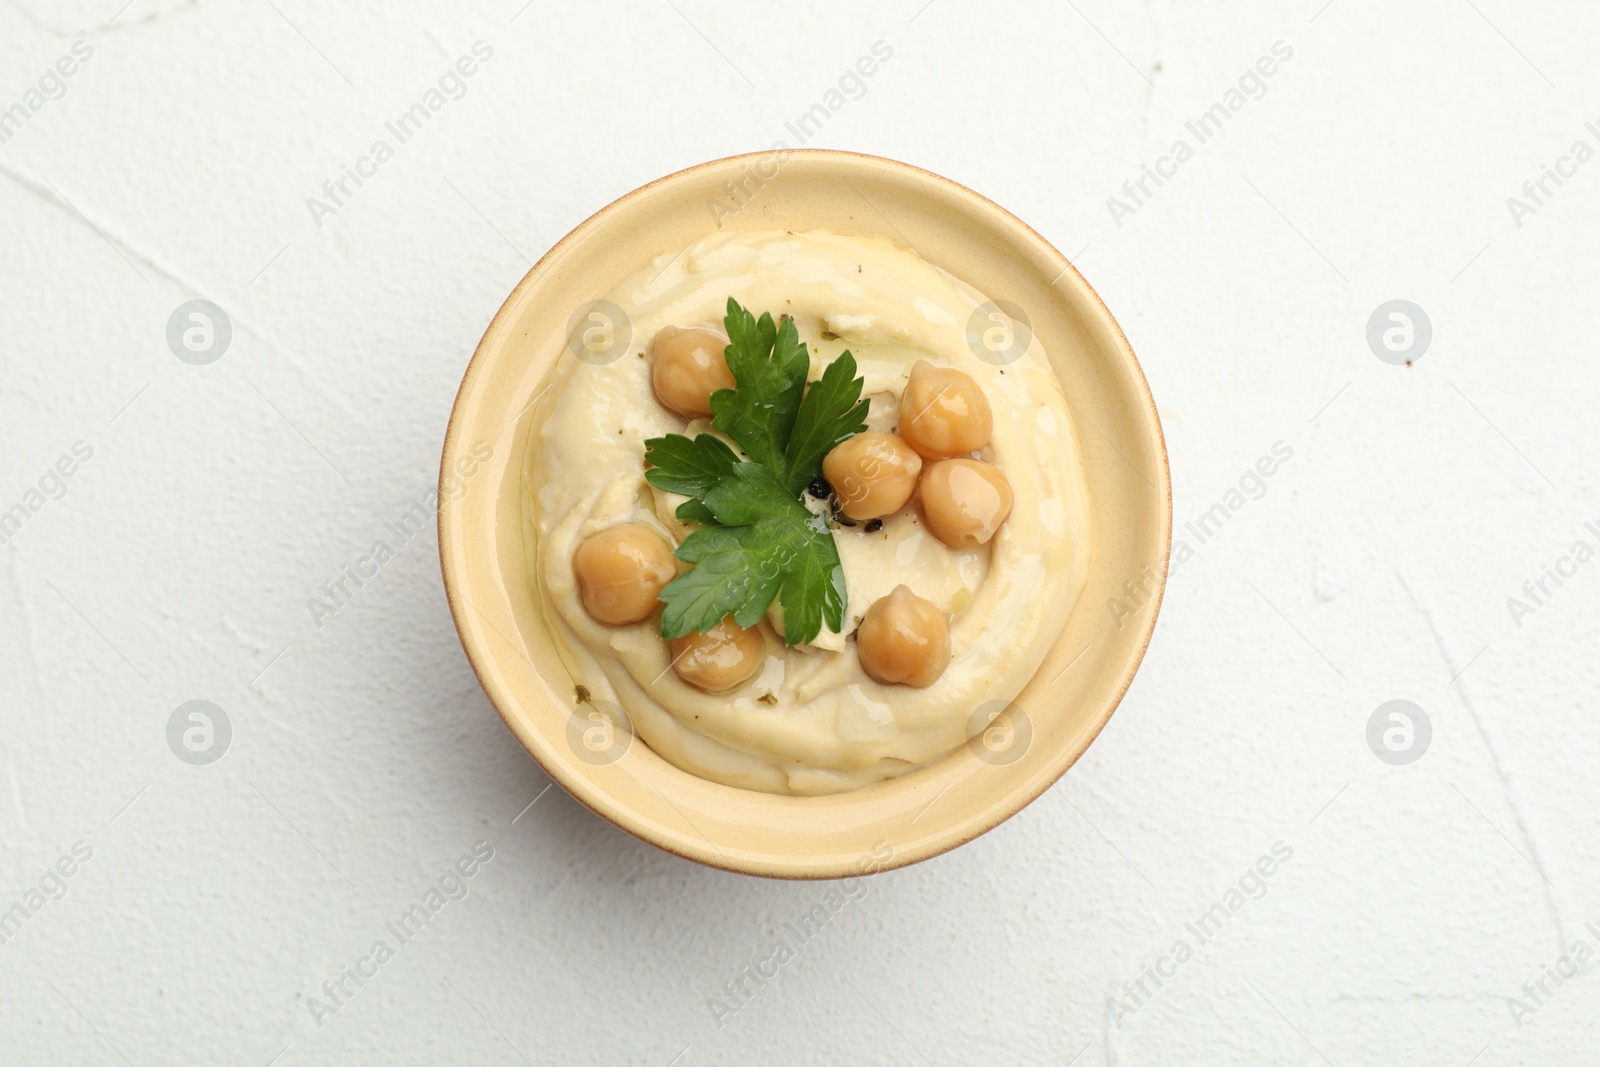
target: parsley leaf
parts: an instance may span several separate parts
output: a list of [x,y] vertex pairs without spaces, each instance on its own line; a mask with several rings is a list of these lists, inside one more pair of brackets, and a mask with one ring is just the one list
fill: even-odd
[[803,504],[799,496],[820,472],[822,459],[837,443],[863,430],[870,401],[861,399],[863,383],[850,352],[842,353],[808,389],[809,355],[790,318],[775,324],[767,312],[757,319],[730,297],[725,325],[730,341],[724,353],[737,386],[712,394],[712,427],[736,443],[749,459],[743,460],[718,437],[707,432],[693,438],[675,434],[646,441],[647,481],[658,488],[690,497],[675,514],[704,526],[687,537],[674,554],[694,567],[663,588],[662,636],[671,639],[710,629],[729,613],[740,627],[754,626],[777,599],[783,608],[785,640],[792,645],[814,639],[825,622],[834,633],[840,631],[847,597],[838,550],[826,522]]
[[810,363],[806,347],[799,341],[793,321],[787,319],[777,327],[768,312],[759,321],[730,297],[724,323],[731,341],[724,353],[737,387],[718,391],[712,394],[713,426],[737,443],[753,461],[782,473],[786,463],[784,452],[801,402]]
[[647,440],[646,460],[654,466],[645,475],[652,485],[667,491],[692,497],[677,508],[676,515],[680,519],[710,525],[717,522],[714,514],[697,498],[708,492],[740,462],[736,453],[714,434],[702,434],[692,439],[679,434]]
[[736,453],[717,437],[708,433],[692,439],[679,434],[647,441],[646,459],[653,467],[646,475],[650,484],[667,491],[692,497],[701,496],[716,486],[740,462]]
[[860,398],[864,380],[856,376],[857,370],[853,356],[847,351],[825,369],[820,379],[812,384],[800,406],[785,452],[787,467],[786,486],[797,495],[820,473],[822,460],[830,450],[843,440],[866,429],[865,419],[871,402]]

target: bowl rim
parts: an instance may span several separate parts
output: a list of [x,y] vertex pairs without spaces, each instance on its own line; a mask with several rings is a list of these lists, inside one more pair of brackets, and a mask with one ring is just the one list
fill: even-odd
[[[462,579],[446,550],[447,508],[439,507],[436,517],[436,538],[445,593],[458,639],[480,686],[504,724],[549,779],[599,817],[648,844],[701,865],[738,874],[790,881],[830,880],[897,869],[943,855],[995,829],[1053,788],[1089,749],[1121,705],[1146,656],[1163,605],[1169,576],[1174,517],[1170,464],[1162,421],[1144,370],[1114,313],[1071,261],[1031,225],[986,196],[944,175],[898,159],[850,150],[777,147],[719,157],[670,172],[613,199],[583,219],[546,250],[505,297],[475,347],[454,398],[442,445],[438,486],[440,502],[449,476],[448,463],[459,441],[463,402],[487,362],[486,348],[526,289],[540,279],[541,271],[593,225],[661,186],[709,168],[785,154],[785,163],[801,156],[818,160],[857,160],[916,176],[983,205],[1026,234],[1063,268],[1051,288],[1069,274],[1095,305],[1126,368],[1130,371],[1145,414],[1144,428],[1152,433],[1162,508],[1159,564],[1155,589],[1134,650],[1124,663],[1120,685],[1108,698],[1106,714],[1054,773],[1041,779],[1036,790],[1024,790],[986,814],[972,832],[926,846],[897,848],[886,862],[865,871],[828,868],[769,870],[740,865],[712,846],[709,853],[693,854],[652,833],[647,826],[629,824],[626,809],[612,810],[603,791],[579,776],[567,776],[558,765],[545,761],[515,719],[504,708],[478,659],[481,654],[467,638],[465,613],[458,592]],[[693,778],[691,772],[674,767],[677,772]]]

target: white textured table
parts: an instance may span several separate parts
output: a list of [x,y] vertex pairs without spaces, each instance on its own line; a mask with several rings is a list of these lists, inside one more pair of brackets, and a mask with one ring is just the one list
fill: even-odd
[[[1574,0],[1531,7],[1500,0],[1069,3],[732,4],[716,0],[400,2],[17,0],[0,5],[0,536],[0,1062],[7,1064],[875,1063],[1496,1065],[1589,1063],[1599,1034],[1592,956],[1600,950],[1600,729],[1594,724],[1600,506],[1593,465],[1600,123],[1599,12]],[[802,943],[786,926],[828,899],[829,885],[760,882],[699,868],[632,840],[552,788],[491,711],[461,653],[442,595],[432,528],[405,525],[428,495],[454,386],[484,325],[532,259],[599,205],[666,171],[805,133],[807,143],[895,156],[946,174],[1009,206],[1072,256],[1117,314],[1141,357],[1166,422],[1182,550],[1149,659],[1112,724],[1066,780],[1005,826],[947,857],[846,887],[819,933]],[[232,337],[173,334],[168,319],[195,298],[223,309]],[[216,705],[212,736],[173,734],[168,720],[192,699]],[[392,925],[444,884],[421,930]],[[781,936],[796,956],[760,983],[758,974]],[[849,74],[875,44],[891,53],[867,79]],[[1416,704],[1409,720],[1368,720],[1396,698]],[[1400,319],[1368,320],[1393,299],[1421,308]]]

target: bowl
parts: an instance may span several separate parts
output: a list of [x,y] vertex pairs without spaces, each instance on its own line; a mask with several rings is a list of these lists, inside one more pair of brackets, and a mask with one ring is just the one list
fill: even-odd
[[[603,818],[654,845],[700,863],[746,874],[782,878],[832,878],[886,870],[927,859],[973,839],[1015,814],[1058,780],[1100,733],[1130,684],[1151,638],[1165,583],[1172,529],[1169,470],[1158,414],[1138,362],[1111,313],[1069,261],[1025,223],[977,193],[938,175],[900,162],[848,152],[785,149],[712,161],[659,179],[605,206],[562,239],[524,277],[494,316],[467,369],[451,415],[442,457],[437,530],[445,589],[464,649],[487,695],[512,732],[553,780]],[[1090,515],[1090,575],[1082,595],[1038,673],[1014,701],[985,713],[971,742],[924,768],[856,791],[819,797],[772,796],[703,780],[666,762],[628,732],[625,715],[597,713],[564,665],[528,579],[520,483],[532,403],[558,360],[574,358],[567,339],[584,312],[654,257],[686,246],[719,228],[822,230],[894,240],[1028,319],[1075,409]],[[611,732],[600,747],[581,740],[596,729]]]

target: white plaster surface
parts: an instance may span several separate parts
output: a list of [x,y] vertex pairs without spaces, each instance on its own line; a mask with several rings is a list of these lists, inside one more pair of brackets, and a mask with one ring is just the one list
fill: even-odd
[[[0,1064],[1168,1064],[1499,1065],[1591,1063],[1600,1031],[1596,966],[1525,993],[1576,944],[1600,952],[1600,727],[1595,724],[1600,562],[1586,561],[1518,625],[1506,602],[1597,531],[1595,308],[1600,162],[1584,163],[1519,223],[1505,203],[1580,140],[1600,148],[1600,10],[1576,0],[1361,0],[787,3],[676,0],[395,2],[11,0],[0,4],[0,109],[17,102],[81,38],[94,54],[0,150],[0,511],[18,502],[80,440],[94,455],[0,549],[0,908],[22,902],[77,841],[94,854],[0,946]],[[1166,423],[1180,535],[1196,553],[1177,568],[1146,665],[1107,730],[1064,781],[997,831],[942,858],[866,882],[820,933],[720,1025],[707,1001],[773,949],[774,931],[825,899],[829,886],[754,881],[684,863],[609,827],[548,783],[494,715],[463,658],[443,598],[431,529],[319,628],[306,604],[429,491],[453,391],[482,328],[532,260],[591,211],[644,182],[697,161],[771,145],[880,39],[894,54],[809,142],[894,156],[951,176],[1011,208],[1072,256],[1120,319],[1145,367]],[[479,39],[494,58],[336,214],[315,223],[306,204]],[[479,840],[495,849],[469,889],[318,1026],[309,1004]],[[1279,40],[1294,54],[1155,195],[1117,225],[1106,205]],[[166,348],[168,315],[197,296],[225,308],[235,336],[220,362],[191,367]],[[1381,763],[1365,741],[1368,715],[1393,698],[1414,700],[1432,721],[1432,745],[1409,767]],[[1410,369],[1375,359],[1364,336],[1373,309],[1401,297],[1427,310],[1434,340]],[[197,697],[225,708],[235,734],[220,763],[190,767],[168,750],[168,716]],[[1279,841],[1294,853],[1204,946],[1186,929]],[[1204,545],[1185,532],[1281,440],[1294,454]],[[1198,949],[1148,1000],[1125,987],[1183,938]]]

